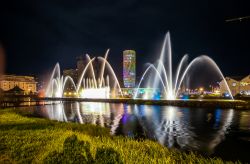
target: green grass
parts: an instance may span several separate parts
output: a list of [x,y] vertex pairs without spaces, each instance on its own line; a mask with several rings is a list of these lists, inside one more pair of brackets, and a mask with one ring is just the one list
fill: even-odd
[[140,141],[118,136],[110,136],[108,129],[92,125],[82,125],[75,123],[67,123],[52,121],[45,119],[28,117],[21,114],[13,109],[0,109],[0,163],[225,163],[221,159],[213,158],[207,158],[191,153],[182,153],[178,151],[168,149],[153,141],[147,140]]

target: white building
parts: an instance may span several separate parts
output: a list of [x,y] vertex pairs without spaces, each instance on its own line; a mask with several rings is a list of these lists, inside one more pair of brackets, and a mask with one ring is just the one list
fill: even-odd
[[[247,76],[243,77],[237,76],[239,77],[225,77],[227,83],[230,89],[233,96],[236,96],[234,95],[239,94],[250,95],[250,74]],[[221,94],[228,93],[226,86],[224,81],[223,80],[219,83],[220,85],[220,92]]]

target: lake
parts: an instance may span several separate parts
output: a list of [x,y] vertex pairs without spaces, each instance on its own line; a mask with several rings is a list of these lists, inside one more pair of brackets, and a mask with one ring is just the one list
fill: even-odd
[[219,109],[199,108],[191,108],[168,106],[144,105],[136,105],[104,103],[88,102],[68,102],[66,103],[59,103],[41,106],[20,107],[20,109],[25,109],[30,108],[33,114],[40,117],[44,117],[53,120],[68,122],[76,122],[82,124],[93,124],[109,128],[112,135],[122,135],[137,139],[149,139],[154,140],[169,148],[177,149],[181,151],[187,151],[191,150],[206,156],[215,157],[213,156],[219,157],[225,160],[240,160],[244,162],[250,162],[249,150],[250,148],[250,110]]

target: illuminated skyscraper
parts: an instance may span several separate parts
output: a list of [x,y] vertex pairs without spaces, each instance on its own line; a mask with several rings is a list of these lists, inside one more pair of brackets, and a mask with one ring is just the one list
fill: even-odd
[[123,51],[123,78],[124,86],[127,88],[131,88],[135,87],[136,75],[136,52],[133,50],[127,50]]

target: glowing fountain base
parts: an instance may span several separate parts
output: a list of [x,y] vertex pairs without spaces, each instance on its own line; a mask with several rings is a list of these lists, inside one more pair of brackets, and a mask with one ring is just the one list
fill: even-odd
[[98,98],[103,99],[109,99],[110,97],[110,88],[108,87],[104,87],[106,88],[93,88],[83,89],[80,93],[80,98],[85,98],[100,99]]

